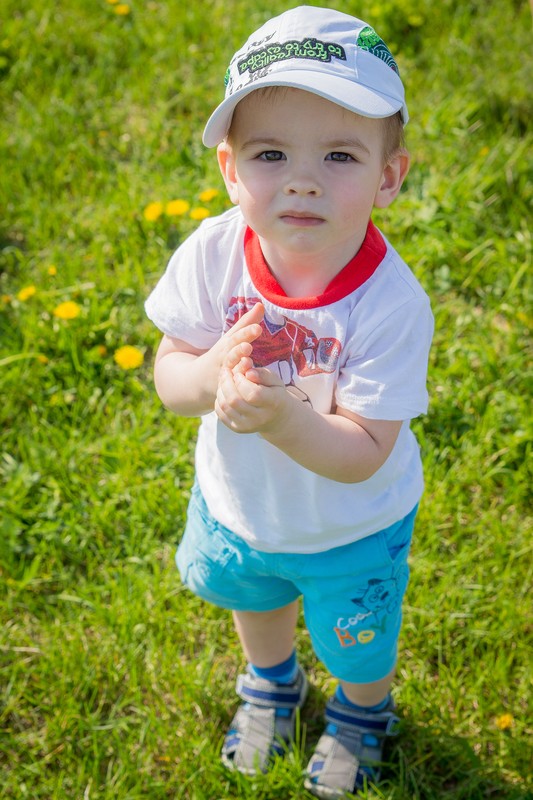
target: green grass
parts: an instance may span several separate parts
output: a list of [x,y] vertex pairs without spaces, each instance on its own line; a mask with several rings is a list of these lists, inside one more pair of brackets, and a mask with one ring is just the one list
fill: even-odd
[[[188,214],[147,222],[142,211],[150,202],[183,199],[216,213],[227,207],[213,154],[200,145],[203,122],[221,94],[226,62],[250,31],[287,5],[277,0],[187,3],[131,2],[131,14],[119,17],[105,0],[5,1],[0,36],[0,295],[0,375],[2,390],[0,437],[0,798],[93,800],[187,798],[191,800],[307,798],[300,775],[320,730],[323,704],[334,683],[313,655],[304,628],[299,631],[299,652],[314,686],[302,716],[298,750],[266,776],[252,780],[225,772],[218,759],[220,740],[235,708],[233,682],[244,663],[227,613],[202,604],[181,587],[173,562],[192,479],[196,422],[173,418],[160,407],[151,380],[151,361],[159,335],[143,316],[143,302],[173,249],[197,223]],[[404,730],[388,751],[389,764],[378,796],[384,800],[474,800],[531,798],[531,631],[530,398],[531,150],[531,16],[528,2],[348,1],[342,9],[371,20],[396,54],[408,88],[411,119],[407,133],[414,164],[402,197],[376,220],[413,268],[432,297],[437,327],[431,361],[429,414],[415,423],[424,453],[427,486],[417,526],[396,690]],[[126,372],[114,362],[114,352],[125,344],[142,350],[145,364]],[[52,312],[63,301],[76,301],[81,315],[67,322]],[[202,204],[198,194],[211,186],[221,190],[217,198]],[[496,723],[504,713],[512,715],[513,727],[501,731]],[[31,285],[36,293],[22,300],[18,292]]]

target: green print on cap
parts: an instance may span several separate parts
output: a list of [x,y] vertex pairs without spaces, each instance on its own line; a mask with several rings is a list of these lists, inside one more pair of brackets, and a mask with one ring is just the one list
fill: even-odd
[[372,27],[366,26],[360,33],[356,43],[358,47],[369,52],[382,60],[389,66],[399,75],[399,69],[390,51],[385,43]]
[[272,64],[289,59],[307,59],[325,62],[330,62],[333,57],[342,60],[346,60],[345,50],[339,44],[321,41],[314,38],[308,38],[301,41],[294,40],[282,43],[271,43],[263,48],[250,52],[237,65],[238,71],[241,75],[247,71],[253,74],[262,69],[266,69]]

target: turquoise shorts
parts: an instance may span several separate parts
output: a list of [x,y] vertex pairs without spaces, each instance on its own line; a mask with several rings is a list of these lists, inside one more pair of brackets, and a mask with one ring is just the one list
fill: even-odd
[[369,683],[385,677],[395,666],[402,613],[401,607],[409,576],[407,560],[417,507],[404,518],[386,529],[350,544],[315,554],[267,553],[252,548],[241,538],[217,522],[210,513],[199,488],[195,485],[192,492],[185,532],[175,558],[184,584],[197,595],[218,606],[239,611],[265,612],[282,607],[302,596],[305,620],[316,654],[333,676],[351,683]]

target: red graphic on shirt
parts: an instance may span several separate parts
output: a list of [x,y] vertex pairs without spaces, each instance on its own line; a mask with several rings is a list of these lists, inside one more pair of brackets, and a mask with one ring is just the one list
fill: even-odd
[[[258,367],[278,366],[280,376],[286,385],[292,385],[295,371],[301,378],[318,374],[335,372],[341,351],[341,343],[334,337],[319,338],[309,329],[280,313],[278,322],[266,315],[261,324],[262,332],[261,336],[253,342],[253,364]],[[230,303],[226,319],[226,329],[230,328],[260,300],[256,298],[233,297]]]

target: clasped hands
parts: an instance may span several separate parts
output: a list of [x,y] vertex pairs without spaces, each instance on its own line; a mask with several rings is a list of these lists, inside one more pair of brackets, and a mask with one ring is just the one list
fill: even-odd
[[260,337],[262,331],[260,324],[264,316],[264,307],[259,302],[240,319],[236,326],[228,333],[228,347],[221,365],[214,408],[219,419],[231,430],[238,433],[250,433],[275,434],[281,431],[288,422],[295,398],[287,391],[283,381],[267,368],[254,367],[252,356],[254,341]]

